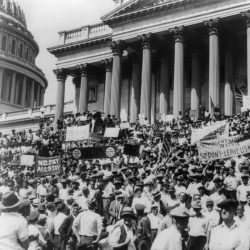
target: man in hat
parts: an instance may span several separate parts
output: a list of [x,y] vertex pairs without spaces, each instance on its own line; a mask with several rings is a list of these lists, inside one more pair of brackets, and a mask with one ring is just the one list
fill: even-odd
[[186,192],[186,188],[187,187],[183,186],[183,182],[184,180],[182,175],[178,175],[180,176],[177,176],[176,180],[177,182],[178,183],[174,186],[176,191],[176,194],[178,197],[181,192]]
[[41,183],[37,188],[37,193],[39,197],[43,196],[43,197],[47,196],[48,192],[47,194],[46,184],[46,180],[44,177],[41,181]]
[[136,230],[135,225],[135,220],[136,218],[133,212],[133,211],[130,207],[126,207],[123,211],[121,216],[121,220],[117,222],[110,234],[109,239],[109,243],[111,247],[111,249],[124,250],[129,249],[133,250],[136,249],[135,242],[135,234]]
[[219,225],[220,219],[220,215],[214,208],[214,204],[213,200],[209,197],[208,199],[207,197],[206,204],[206,210],[207,211],[203,212],[203,215],[207,217],[209,220],[211,228],[215,227],[215,226]]
[[151,250],[173,250],[186,249],[183,247],[185,243],[183,239],[183,235],[185,231],[187,228],[189,216],[189,212],[184,208],[177,207],[172,210],[171,210],[170,214],[172,218],[172,225],[158,234],[151,248]]
[[236,194],[237,187],[238,187],[240,183],[240,179],[239,178],[235,176],[235,172],[234,167],[231,167],[229,170],[229,174],[224,180],[225,187],[226,189],[226,193],[225,193],[227,198],[230,199],[237,199]]
[[209,240],[210,226],[208,218],[204,216],[201,212],[202,208],[201,202],[200,201],[196,201],[192,206],[193,209],[195,213],[195,215],[189,218],[188,231],[189,233],[188,250],[203,250],[206,244],[208,244]]
[[69,190],[67,186],[67,183],[66,179],[62,179],[61,182],[62,188],[59,189],[59,197],[60,199],[65,200],[67,199],[69,195],[68,190]]
[[241,204],[239,204],[237,208],[237,214],[234,218],[237,223],[240,224],[244,225],[249,232],[250,229],[250,223],[248,219],[245,215],[244,212],[245,214],[244,206]]
[[96,213],[95,214],[96,203],[94,200],[90,200],[89,202],[88,200],[88,210],[80,213],[76,218],[74,221],[73,226],[72,228],[74,233],[77,238],[78,246],[82,249],[90,249],[88,250],[95,249],[95,248],[99,241],[101,237],[102,229],[102,219],[100,215]]
[[27,221],[18,213],[19,205],[24,202],[16,196],[14,192],[9,191],[4,193],[2,198],[2,202],[0,204],[0,210],[4,210],[4,213],[1,213],[0,220],[0,249],[23,249],[28,250],[29,246],[29,234]]
[[19,196],[23,198],[28,197],[32,192],[33,188],[28,185],[29,184],[28,180],[24,180],[23,182],[23,186],[22,187],[19,191]]
[[172,183],[169,187],[168,191],[169,195],[170,196],[166,197],[166,200],[167,206],[174,206],[178,204],[179,202],[180,204],[179,198],[176,196],[175,191],[174,184]]
[[88,210],[88,207],[87,202],[89,197],[89,193],[90,193],[88,188],[87,187],[83,187],[82,191],[82,195],[76,200],[78,205],[80,206],[82,210]]
[[110,177],[106,176],[104,176],[103,179],[103,196],[102,194],[103,202],[103,214],[105,218],[109,221],[109,211],[110,199],[113,194],[115,189],[114,186],[110,180]]
[[223,221],[220,225],[212,229],[211,234],[209,245],[209,250],[228,249],[249,249],[249,231],[245,229],[245,227],[237,223],[234,218],[238,206],[238,202],[236,200],[228,199],[221,202],[217,205],[221,210],[221,217]]
[[145,206],[145,213],[149,213],[150,211],[150,203],[148,199],[146,197],[142,196],[142,187],[136,186],[134,190],[135,196],[133,199],[131,207],[136,215],[136,211],[135,207],[137,204],[141,204]]

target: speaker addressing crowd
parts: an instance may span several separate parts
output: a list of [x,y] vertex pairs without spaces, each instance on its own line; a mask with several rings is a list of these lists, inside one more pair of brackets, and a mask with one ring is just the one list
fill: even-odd
[[[152,125],[142,114],[134,123],[129,123],[129,117],[119,119],[114,116],[104,114],[97,111],[64,115],[55,123],[52,119],[44,117],[39,120],[39,130],[35,134],[31,129],[27,131],[14,131],[8,135],[0,134],[0,245],[0,250],[38,250],[114,249],[131,250],[197,250],[209,249],[214,250],[250,250],[250,189],[249,180],[250,162],[249,145],[250,119],[249,112],[231,116],[223,116],[218,108],[212,116],[201,106],[202,119],[194,121],[180,112],[175,120],[172,114],[158,114],[156,123]],[[79,132],[79,139],[67,140],[67,131],[72,130],[78,131],[83,128],[88,137],[82,138],[83,133]]]

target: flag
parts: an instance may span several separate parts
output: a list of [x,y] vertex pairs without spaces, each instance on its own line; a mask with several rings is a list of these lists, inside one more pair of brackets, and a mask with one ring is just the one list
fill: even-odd
[[211,108],[214,114],[215,110],[215,107],[211,97],[210,95],[211,104]]
[[158,131],[159,130],[159,126],[156,122],[156,124],[152,125],[152,129],[154,133]]
[[237,85],[234,84],[234,89],[235,99],[237,99],[240,103],[242,107],[243,105],[243,93],[242,92]]
[[172,151],[172,149],[167,139],[168,138],[164,138],[164,139],[161,152],[160,155],[160,160],[162,160],[164,158],[168,159]]

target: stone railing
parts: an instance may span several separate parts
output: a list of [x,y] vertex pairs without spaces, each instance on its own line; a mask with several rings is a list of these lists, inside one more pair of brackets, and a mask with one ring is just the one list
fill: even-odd
[[0,58],[2,57],[9,58],[13,60],[18,61],[18,63],[19,63],[26,66],[26,67],[30,68],[34,70],[38,73],[44,78],[45,78],[45,74],[43,73],[41,69],[39,69],[36,65],[32,63],[27,61],[27,60],[20,58],[17,56],[11,54],[4,51],[0,51]]
[[66,44],[78,41],[84,40],[101,36],[112,33],[112,29],[108,26],[103,23],[99,23],[94,25],[89,25],[81,27],[76,29],[65,31],[63,31],[59,32],[59,40],[58,45]]
[[[40,111],[40,108],[42,107],[33,107],[35,108],[16,110],[17,111],[12,111],[0,114],[0,124],[5,122],[9,122],[16,121],[24,119],[30,119],[39,117],[42,115]],[[43,115],[46,117],[47,116],[52,116],[52,118],[55,114],[55,104],[51,105],[44,105],[45,111]],[[64,107],[64,113],[69,114],[73,113],[74,107],[73,100],[71,101],[65,102]]]

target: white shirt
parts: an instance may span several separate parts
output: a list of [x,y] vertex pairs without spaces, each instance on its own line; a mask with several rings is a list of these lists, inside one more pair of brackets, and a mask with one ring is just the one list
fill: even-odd
[[27,221],[20,214],[16,213],[3,213],[2,211],[0,218],[0,249],[3,250],[22,250],[22,248],[18,242],[19,239],[22,243],[23,242],[28,239],[29,235],[28,226]]
[[63,213],[59,212],[54,218],[54,231],[55,235],[60,235],[59,231],[58,231],[65,218],[67,218],[67,216]]
[[177,195],[175,199],[173,199],[169,196],[166,197],[167,206],[173,206],[179,203],[180,203],[180,201],[178,197],[177,198]]
[[75,218],[74,223],[73,225],[77,228],[79,228],[79,235],[86,236],[97,236],[98,234],[98,227],[99,229],[102,225],[102,221],[101,216],[93,211],[89,210],[82,212]]
[[246,198],[247,192],[250,192],[250,186],[249,184],[245,185],[243,184],[237,187],[237,197],[238,201],[241,201],[246,202],[247,200]]
[[134,197],[132,203],[132,205],[131,206],[134,211],[135,214],[137,214],[137,212],[135,208],[136,203],[137,204],[141,204],[145,206],[145,210],[144,211],[145,213],[149,213],[151,209],[151,206],[149,200],[145,197],[137,198],[139,197]]
[[250,207],[247,203],[244,207],[245,211],[244,214],[249,220],[250,218]]
[[0,187],[0,192],[3,194],[9,191],[9,187],[3,185],[3,186]]
[[62,188],[60,189],[59,190],[59,198],[63,200],[66,200],[69,196],[68,192],[68,188],[64,188],[66,189]]
[[210,223],[210,225],[212,228],[218,225],[219,225],[220,218],[220,214],[215,210],[213,210],[210,212],[207,211],[202,214],[207,217]]
[[211,234],[210,240],[209,247],[210,250],[233,250],[231,249],[238,250],[248,250],[249,248],[249,232],[243,227],[236,223],[233,224],[231,228],[227,227],[224,222],[222,224],[212,229]]
[[158,229],[159,226],[162,219],[164,218],[163,215],[159,214],[158,213],[156,217],[153,213],[151,213],[146,216],[148,217],[150,221],[151,229]]
[[88,208],[87,201],[88,201],[87,198],[83,195],[81,196],[77,199],[78,206],[79,205],[82,209],[87,210],[88,210]]
[[37,187],[37,194],[44,196],[47,196],[47,191],[45,187],[41,184]]
[[194,237],[201,236],[207,236],[207,232],[209,231],[210,227],[209,223],[209,219],[203,215],[199,216],[201,217],[194,216],[189,218],[189,226],[188,224],[189,231],[189,235]]
[[182,248],[182,238],[180,233],[173,224],[170,227],[164,230],[160,233],[157,236],[151,248],[151,250],[181,250]]
[[186,187],[185,187],[181,185],[182,186],[175,185],[175,191],[176,189],[175,193],[178,197],[181,192],[185,192],[186,194]]

